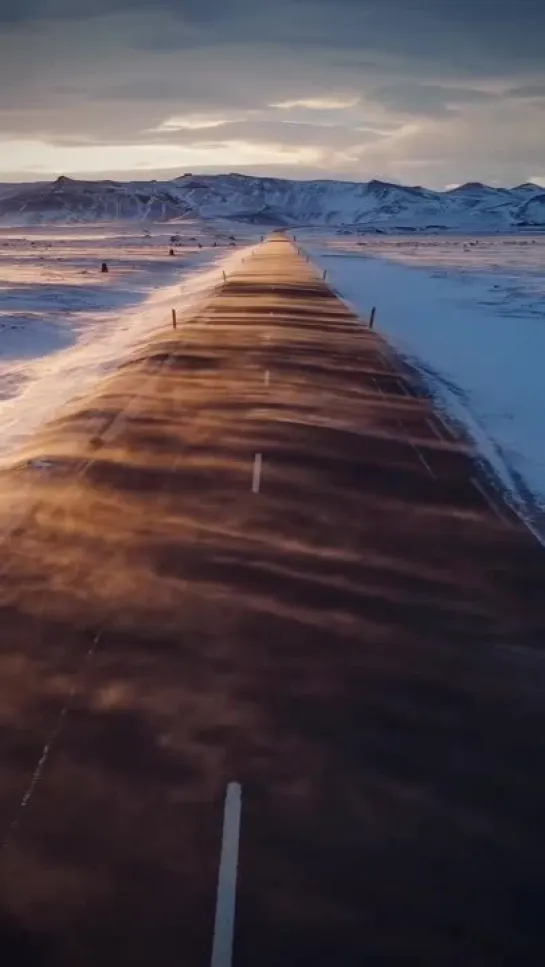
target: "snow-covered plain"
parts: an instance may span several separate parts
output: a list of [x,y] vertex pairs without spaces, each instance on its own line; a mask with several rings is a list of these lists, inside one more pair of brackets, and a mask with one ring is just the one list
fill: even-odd
[[520,514],[543,539],[545,535],[545,377],[545,237],[452,238],[446,237],[343,239],[312,235],[306,237],[306,249],[328,272],[329,279],[339,294],[367,319],[372,306],[377,307],[376,326],[420,375],[439,408],[465,429],[484,462]]
[[[131,355],[141,342],[170,324],[172,307],[180,313],[196,305],[221,278],[219,264],[238,262],[252,237],[237,230],[237,247],[231,247],[229,228],[214,230],[195,220],[173,225],[52,227],[20,230],[0,230],[0,462],[8,462],[34,431],[66,404],[84,393]],[[101,262],[108,262],[109,273],[101,274]],[[179,240],[173,244],[170,240],[175,234]],[[168,254],[174,246],[174,258]]]

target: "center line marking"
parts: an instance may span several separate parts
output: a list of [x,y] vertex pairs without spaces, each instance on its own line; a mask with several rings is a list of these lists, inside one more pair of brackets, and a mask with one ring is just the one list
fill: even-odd
[[240,783],[230,782],[227,787],[225,802],[222,839],[213,940],[211,967],[231,967],[232,962],[236,896],[236,887],[239,847],[242,792]]
[[261,480],[262,460],[262,453],[256,453],[254,459],[253,471],[252,484],[252,493],[259,493]]

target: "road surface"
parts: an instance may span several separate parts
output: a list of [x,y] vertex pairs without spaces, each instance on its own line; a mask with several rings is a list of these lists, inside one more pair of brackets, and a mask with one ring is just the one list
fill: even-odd
[[287,239],[274,236],[256,249],[194,317],[169,330],[100,388],[37,436],[17,467],[0,476],[0,628],[0,950],[2,963],[66,967],[209,967],[216,924],[215,967],[318,967],[404,964],[462,966],[545,963],[545,819],[545,705],[544,701],[545,563],[544,551],[483,483],[468,447],[433,411],[382,338],[361,324]]

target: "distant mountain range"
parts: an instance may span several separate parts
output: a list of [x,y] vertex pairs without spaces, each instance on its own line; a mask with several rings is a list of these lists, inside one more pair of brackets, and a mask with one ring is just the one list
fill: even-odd
[[446,231],[497,232],[545,228],[545,189],[530,183],[509,189],[492,187],[478,183],[469,183],[444,192],[392,184],[376,180],[359,183],[329,180],[303,181],[247,176],[233,173],[222,175],[184,175],[169,181],[118,182],[114,181],[81,181],[62,176],[53,182],[0,185],[0,225],[27,226],[40,224],[117,221],[173,221],[186,217],[198,217],[205,220],[225,219],[268,226],[327,226],[341,230],[380,231]]

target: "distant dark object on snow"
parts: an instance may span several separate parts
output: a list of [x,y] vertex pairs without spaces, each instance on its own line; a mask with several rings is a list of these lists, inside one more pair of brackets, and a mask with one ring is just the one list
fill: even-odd
[[169,256],[171,256],[171,257],[175,255],[174,249],[172,248],[170,248],[169,252]]
[[101,273],[108,273],[109,270],[106,262],[102,262],[101,267]]

